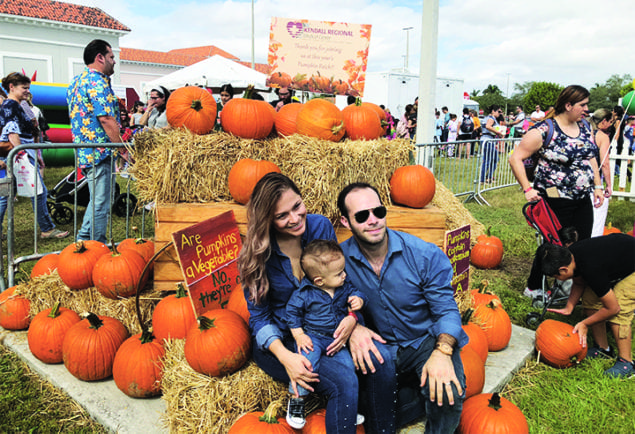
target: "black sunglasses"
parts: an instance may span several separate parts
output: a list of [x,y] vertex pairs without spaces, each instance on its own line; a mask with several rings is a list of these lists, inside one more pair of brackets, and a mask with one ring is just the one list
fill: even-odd
[[371,212],[375,217],[379,219],[383,219],[387,214],[387,210],[385,206],[381,206],[374,208],[359,211],[353,215],[357,223],[361,224],[367,221],[369,217]]

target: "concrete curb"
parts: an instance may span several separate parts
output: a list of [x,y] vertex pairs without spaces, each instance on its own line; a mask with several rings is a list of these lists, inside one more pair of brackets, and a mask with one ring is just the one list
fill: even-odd
[[[168,429],[163,424],[161,418],[166,410],[166,404],[160,397],[149,399],[134,399],[127,396],[118,389],[112,379],[95,382],[83,382],[72,376],[63,365],[47,365],[34,358],[28,347],[26,332],[8,332],[0,328],[0,342],[13,351],[43,378],[64,391],[84,408],[97,421],[110,431],[118,433],[168,433]],[[533,357],[535,332],[512,324],[512,335],[509,345],[502,351],[489,353],[486,366],[484,393],[499,392],[509,381],[517,370],[524,366],[527,360]],[[399,434],[413,434],[422,433],[425,422],[419,421],[399,430]]]

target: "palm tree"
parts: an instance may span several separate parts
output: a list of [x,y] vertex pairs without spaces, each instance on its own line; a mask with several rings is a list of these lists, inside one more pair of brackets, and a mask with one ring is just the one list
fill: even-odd
[[486,89],[483,90],[483,95],[489,94],[496,95],[502,95],[502,92],[498,86],[490,84],[491,85],[488,85]]
[[478,97],[480,93],[480,91],[476,89],[475,89],[470,92],[470,98],[473,99],[476,97]]

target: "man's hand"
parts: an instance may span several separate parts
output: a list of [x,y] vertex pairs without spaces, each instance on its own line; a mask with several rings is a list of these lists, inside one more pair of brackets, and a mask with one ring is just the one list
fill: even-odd
[[573,310],[573,308],[569,307],[569,304],[568,304],[563,308],[559,309],[555,309],[549,308],[546,310],[549,312],[561,314],[567,316],[571,314]]
[[448,397],[449,404],[454,406],[454,397],[451,384],[454,383],[460,396],[464,392],[455,373],[451,357],[437,350],[433,350],[430,357],[424,365],[422,370],[420,387],[425,387],[426,381],[428,384],[431,402],[437,401],[438,406],[443,406],[443,396],[444,390]]
[[369,371],[373,374],[376,370],[370,356],[371,351],[380,364],[384,363],[383,358],[374,343],[373,340],[383,343],[386,342],[381,336],[369,329],[357,323],[357,325],[351,334],[349,340],[349,348],[356,370],[361,370],[364,375]]
[[579,334],[579,341],[583,348],[587,346],[587,337],[588,329],[587,325],[582,322],[578,322],[574,327],[573,332]]

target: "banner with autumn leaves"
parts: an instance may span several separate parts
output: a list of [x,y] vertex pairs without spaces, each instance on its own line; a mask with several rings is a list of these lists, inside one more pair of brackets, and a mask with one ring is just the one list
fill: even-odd
[[371,29],[369,25],[273,17],[271,24],[268,60],[271,72],[266,83],[272,87],[288,87],[293,89],[327,94],[363,96]]

